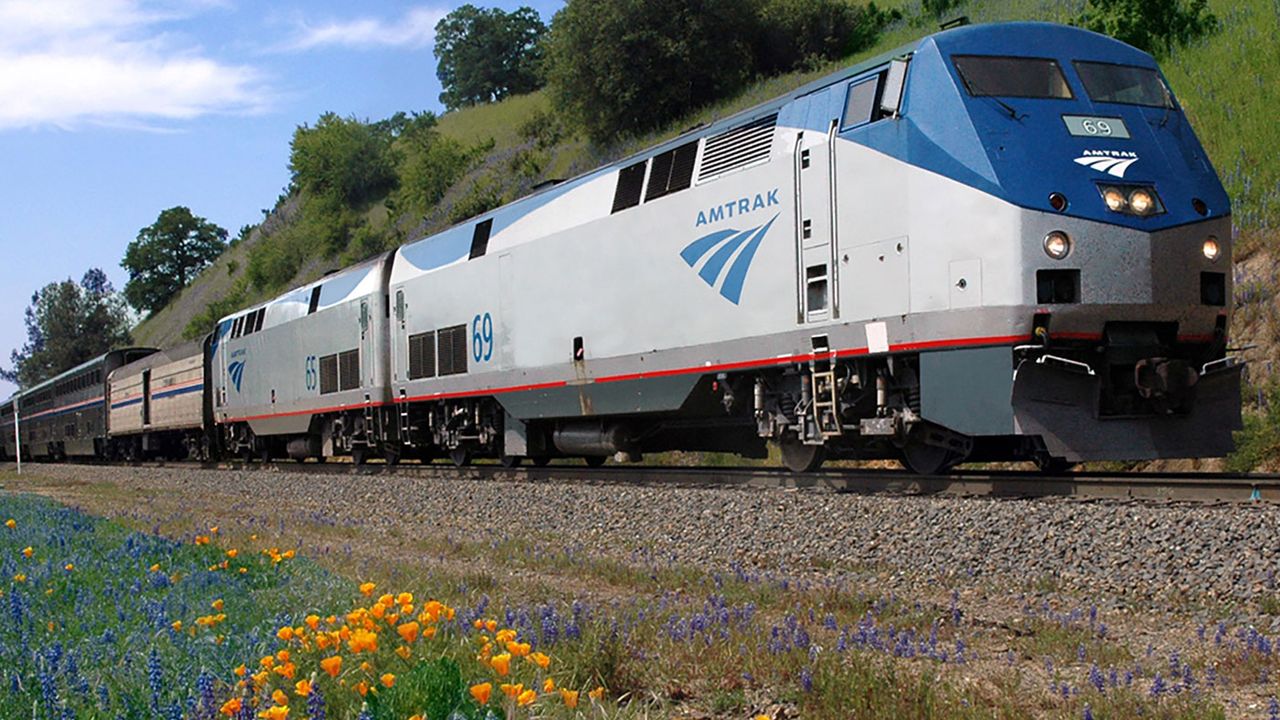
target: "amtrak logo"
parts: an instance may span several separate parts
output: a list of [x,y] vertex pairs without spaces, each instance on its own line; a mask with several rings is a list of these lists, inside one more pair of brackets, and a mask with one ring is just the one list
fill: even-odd
[[684,248],[679,254],[692,269],[706,257],[698,272],[699,277],[736,306],[739,302],[747,274],[760,244],[779,214],[763,225],[741,231],[734,229],[720,230],[699,238]]
[[245,363],[242,361],[234,361],[228,365],[228,373],[237,393],[240,393]]
[[1136,153],[1128,151],[1122,151],[1086,150],[1081,156],[1074,159],[1076,163],[1113,176],[1119,178],[1124,178],[1126,171],[1140,159]]

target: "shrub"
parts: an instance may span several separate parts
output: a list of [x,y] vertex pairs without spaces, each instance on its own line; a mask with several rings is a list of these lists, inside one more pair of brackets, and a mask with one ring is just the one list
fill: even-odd
[[502,185],[499,179],[490,172],[486,172],[475,179],[464,195],[457,201],[449,211],[448,219],[451,224],[456,224],[501,206],[505,200]]
[[205,309],[190,320],[183,332],[184,339],[191,340],[202,337],[213,330],[218,320],[239,309],[243,306],[247,293],[247,277],[243,275],[232,284],[231,288],[225,296],[209,304]]
[[1076,20],[1075,24],[1120,40],[1157,56],[1168,54],[1176,45],[1184,45],[1217,30],[1219,20],[1207,9],[1207,0],[1162,0],[1155,2],[1148,0],[1088,0],[1085,10]]
[[1235,433],[1236,450],[1227,459],[1227,469],[1234,472],[1247,472],[1275,462],[1280,456],[1280,381],[1273,375],[1260,387],[1252,388],[1260,402],[1253,411],[1245,413],[1243,430]]
[[350,205],[356,205],[387,191],[395,182],[390,145],[392,136],[384,127],[371,125],[353,118],[342,118],[332,112],[320,117],[315,127],[301,125],[295,131],[291,144],[290,168],[294,184],[313,195],[329,197]]
[[853,54],[872,46],[887,23],[902,16],[898,11],[885,12],[878,9],[874,3],[864,6],[855,5],[847,0],[763,0],[758,16],[759,32],[756,44],[756,71],[768,74],[775,74]]
[[404,133],[396,145],[398,158],[397,171],[399,186],[390,199],[389,208],[400,213],[426,214],[443,198],[447,191],[473,167],[476,161],[493,148],[493,141],[469,148],[457,141],[440,135],[433,127],[420,127]]

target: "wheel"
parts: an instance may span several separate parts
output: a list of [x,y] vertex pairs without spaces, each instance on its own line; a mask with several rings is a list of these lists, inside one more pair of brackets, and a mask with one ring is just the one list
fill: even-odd
[[825,459],[825,445],[808,445],[803,443],[793,434],[788,433],[779,442],[783,465],[789,470],[795,473],[806,473],[816,471],[823,463]]
[[366,464],[368,459],[368,450],[364,447],[357,447],[352,449],[351,454],[353,463],[358,466],[362,466]]
[[254,455],[253,451],[251,446],[246,445],[240,452],[241,458],[243,462],[247,463],[252,462]]
[[1042,474],[1051,475],[1062,474],[1068,472],[1076,466],[1076,463],[1068,461],[1063,458],[1054,457],[1046,455],[1038,455],[1033,459],[1038,469]]
[[595,468],[603,466],[607,460],[607,456],[592,455],[594,456],[585,456],[584,459],[588,467]]
[[265,463],[269,463],[272,459],[270,448],[265,446],[259,450],[258,455],[261,462]]
[[461,468],[469,465],[471,461],[471,456],[469,451],[464,447],[458,447],[450,450],[450,458],[455,466]]
[[547,455],[542,455],[540,456],[535,456],[531,458],[531,463],[536,467],[546,467],[550,462],[552,458]]
[[383,458],[386,464],[390,466],[395,466],[399,464],[401,459],[400,451],[396,448],[388,447],[383,449]]
[[505,468],[512,469],[518,467],[523,460],[523,456],[507,455],[500,456],[500,464]]

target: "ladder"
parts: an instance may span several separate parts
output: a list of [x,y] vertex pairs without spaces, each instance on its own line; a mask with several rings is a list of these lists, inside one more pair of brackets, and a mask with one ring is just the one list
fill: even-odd
[[820,347],[815,341],[814,354],[810,364],[810,374],[812,386],[812,410],[814,423],[819,434],[825,438],[835,437],[842,434],[837,384],[835,376],[835,354],[823,343]]

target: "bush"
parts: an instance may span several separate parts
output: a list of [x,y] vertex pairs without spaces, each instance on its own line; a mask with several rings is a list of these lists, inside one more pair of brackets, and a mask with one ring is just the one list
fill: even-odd
[[290,168],[294,184],[313,195],[331,198],[349,205],[357,205],[385,192],[396,182],[390,149],[392,134],[383,126],[376,126],[351,118],[342,118],[331,112],[320,117],[315,127],[299,126],[295,131],[291,144]]
[[1265,465],[1273,465],[1280,456],[1280,380],[1273,376],[1261,386],[1246,390],[1246,397],[1256,392],[1261,403],[1254,410],[1245,413],[1243,430],[1235,433],[1236,450],[1227,459],[1227,470],[1234,472],[1245,472],[1257,470]]
[[448,220],[450,224],[456,224],[494,209],[504,204],[504,194],[501,181],[490,172],[486,172],[475,179],[464,195],[449,209]]
[[755,16],[737,0],[705,0],[696,4],[681,0],[570,0],[556,16],[548,40],[547,66],[549,86],[558,108],[598,143],[608,144],[620,134],[632,135],[664,125],[699,107],[739,89],[751,75]]
[[1219,25],[1218,20],[1207,8],[1207,0],[1111,0],[1089,0],[1084,13],[1076,19],[1075,24],[1115,38],[1157,56],[1167,55],[1176,45],[1183,45],[1216,31]]
[[872,46],[887,23],[902,16],[898,11],[885,12],[878,9],[874,3],[864,6],[855,5],[847,0],[763,0],[758,13],[759,32],[755,51],[757,72],[775,74],[854,54]]
[[473,167],[476,161],[493,148],[493,141],[468,148],[459,142],[441,135],[432,127],[419,127],[405,132],[396,144],[398,188],[389,201],[389,208],[398,213],[426,214],[442,199],[449,189]]
[[184,339],[191,340],[200,338],[212,331],[219,319],[239,309],[243,306],[247,293],[247,280],[246,276],[241,276],[231,287],[227,294],[222,298],[211,303],[203,311],[192,318],[184,329],[183,334]]

